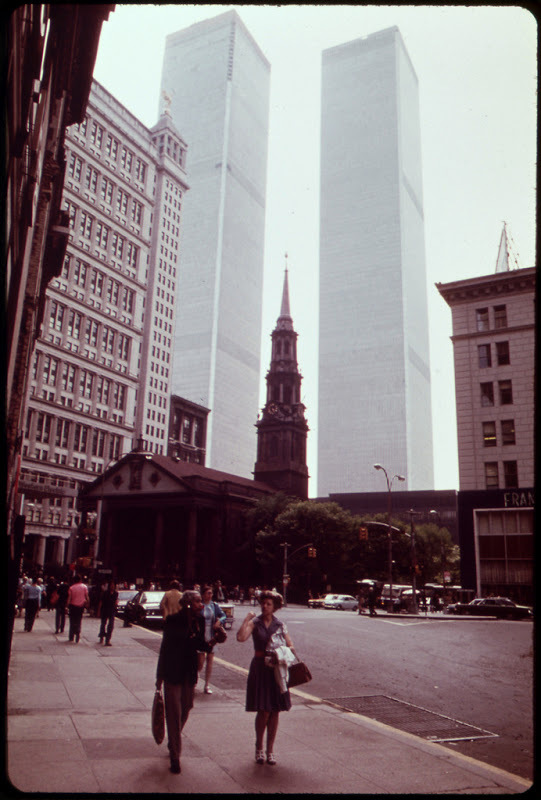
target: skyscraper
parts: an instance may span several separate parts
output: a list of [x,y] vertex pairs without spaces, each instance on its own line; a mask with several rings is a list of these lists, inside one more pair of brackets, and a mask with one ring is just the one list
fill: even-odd
[[398,28],[394,27],[322,52],[320,255],[319,409],[318,430],[318,493],[382,490],[382,476],[372,468],[376,462],[406,477],[406,489],[430,489],[433,485],[432,432],[418,82]]
[[191,185],[183,211],[181,261],[178,284],[178,311],[174,345],[172,392],[210,409],[207,434],[207,466],[250,477],[256,455],[256,438],[252,422],[257,416],[259,397],[262,295],[270,65],[235,11],[230,11],[167,36],[162,75],[162,107],[170,105],[172,118],[189,143],[187,166]]

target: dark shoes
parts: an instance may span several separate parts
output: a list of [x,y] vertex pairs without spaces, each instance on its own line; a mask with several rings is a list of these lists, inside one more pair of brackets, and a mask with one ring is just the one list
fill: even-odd
[[106,641],[106,646],[112,646],[112,643],[110,641]]
[[170,761],[170,771],[175,774],[180,774],[181,772],[181,768],[179,759],[175,759],[171,758]]

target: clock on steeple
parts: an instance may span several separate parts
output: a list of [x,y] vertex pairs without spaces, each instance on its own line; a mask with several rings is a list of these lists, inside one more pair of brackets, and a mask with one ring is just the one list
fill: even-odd
[[306,446],[308,427],[304,414],[305,408],[301,401],[301,386],[302,376],[299,371],[297,361],[297,334],[294,330],[289,305],[288,271],[286,265],[283,289],[281,311],[272,335],[272,346],[271,365],[266,377],[267,395],[261,417],[256,424],[257,432],[257,459],[254,471],[254,479],[265,482],[286,494],[308,499],[308,469],[306,463]]

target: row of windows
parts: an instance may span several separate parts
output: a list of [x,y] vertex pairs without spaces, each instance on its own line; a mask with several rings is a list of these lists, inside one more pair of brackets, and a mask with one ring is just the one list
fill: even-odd
[[[50,305],[49,330],[65,333],[72,339],[81,340],[83,322],[86,318],[86,325],[84,329],[84,342],[94,347],[98,347],[101,331],[101,346],[103,351],[112,354],[115,340],[117,344],[117,355],[127,361],[129,354],[129,345],[131,340],[128,336],[119,333],[105,325],[93,319],[88,319],[78,312],[70,309],[58,301],[52,301]],[[121,307],[129,313],[133,310],[133,297],[130,293],[123,294]],[[111,294],[116,300],[107,299],[109,303],[118,304],[119,285],[112,288]]]
[[[505,305],[492,306],[492,311],[493,329],[499,329],[507,327],[507,310]],[[490,314],[488,306],[482,308],[476,309],[476,323],[477,331],[486,331],[490,330]]]
[[78,386],[79,397],[92,400],[94,388],[96,393],[95,397],[97,402],[106,405],[112,404],[113,408],[121,411],[125,410],[126,386],[113,380],[78,367],[72,364],[62,362],[58,359],[46,354],[40,359],[37,353],[34,362],[33,378],[37,380],[38,370],[38,362],[41,360],[43,384],[56,388],[59,382],[62,390],[69,393],[74,394]]
[[175,138],[168,134],[161,134],[154,138],[153,142],[157,145],[159,154],[163,155],[164,152],[177,163],[184,168],[186,156],[186,150]]
[[[505,405],[512,404],[513,400],[512,381],[510,380],[497,381],[499,405]],[[495,404],[495,395],[493,382],[482,382],[480,386],[481,406],[486,407],[493,407]]]
[[[510,360],[509,341],[502,341],[495,343],[496,353],[496,362],[498,366],[510,365]],[[478,345],[478,360],[479,368],[487,368],[492,366],[492,348],[491,344]]]
[[139,181],[144,184],[146,179],[148,167],[147,163],[138,157],[130,150],[126,146],[121,144],[112,134],[106,132],[104,128],[96,121],[89,121],[87,116],[83,121],[75,127],[79,134],[85,138],[89,132],[88,138],[91,144],[98,149],[103,149],[108,157],[112,160],[118,162],[125,171],[132,174]]
[[135,291],[126,286],[122,286],[115,278],[109,278],[100,270],[92,267],[82,260],[68,255],[64,261],[61,277],[67,280],[71,279],[75,285],[101,298],[105,298],[109,306],[114,305],[129,313],[133,313],[135,301]]
[[72,201],[65,201],[65,209],[69,216],[69,228],[75,232],[78,217],[79,222],[78,226],[79,234],[82,238],[94,241],[95,246],[107,251],[110,256],[126,263],[129,268],[136,269],[139,255],[139,247],[135,244],[94,217],[86,211],[81,211]]
[[[503,420],[500,422],[501,432],[501,445],[514,445],[516,441],[514,420]],[[497,446],[497,440],[496,421],[488,421],[482,423],[483,441],[485,447],[490,447]]]
[[68,167],[68,176],[80,183],[84,173],[84,186],[90,193],[97,194],[98,190],[102,200],[118,212],[127,217],[137,225],[141,224],[143,216],[143,205],[128,194],[125,190],[121,189],[107,177],[103,176],[95,167],[89,164],[85,166],[86,162],[73,152]]
[[[518,488],[518,468],[517,461],[502,461],[503,477],[503,488]],[[485,481],[486,489],[500,488],[500,472],[498,462],[486,462],[484,466],[485,468]]]
[[27,415],[25,435],[28,440],[34,422],[34,440],[39,443],[46,444],[53,444],[52,428],[56,419],[56,428],[54,436],[54,445],[59,448],[70,449],[76,452],[85,453],[90,449],[89,454],[93,456],[104,457],[107,452],[110,459],[119,457],[122,437],[84,424],[71,421],[64,418],[57,418],[50,414],[30,409]]

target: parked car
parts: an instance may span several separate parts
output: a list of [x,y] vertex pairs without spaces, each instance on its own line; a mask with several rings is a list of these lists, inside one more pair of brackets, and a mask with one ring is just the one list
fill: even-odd
[[356,611],[358,608],[358,602],[352,595],[326,594],[324,601],[324,608],[343,610],[351,610]]
[[135,597],[137,593],[137,590],[118,590],[117,616],[123,616],[127,603]]
[[513,601],[508,598],[500,597],[491,597],[487,598],[476,598],[469,603],[457,603],[448,605],[446,611],[451,614],[479,616],[494,616],[500,619],[524,619],[531,618],[533,615],[530,607],[518,605]]
[[155,591],[145,590],[137,592],[133,598],[126,603],[124,615],[125,621],[138,624],[149,623],[157,624],[162,623],[163,619],[160,609],[160,603],[164,595],[165,591]]
[[324,607],[325,600],[325,596],[320,596],[322,597],[314,598],[310,598],[308,601],[308,607],[311,608],[320,608]]

